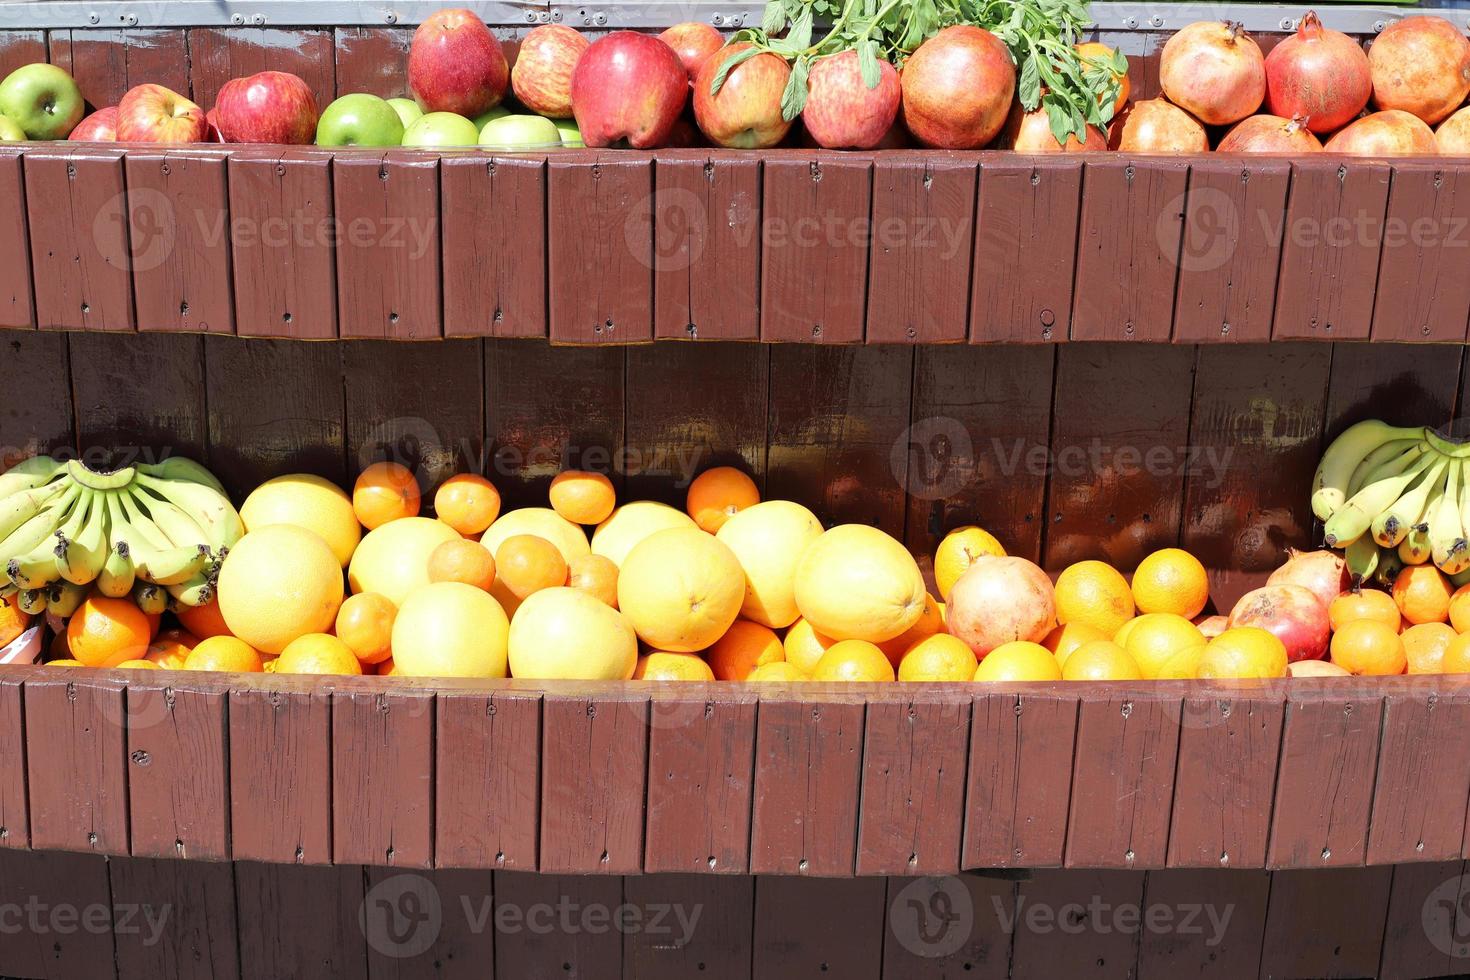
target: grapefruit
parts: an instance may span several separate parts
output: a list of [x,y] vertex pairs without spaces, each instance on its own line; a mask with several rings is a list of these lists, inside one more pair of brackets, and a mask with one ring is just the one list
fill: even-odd
[[779,629],[790,626],[800,616],[795,599],[795,578],[797,565],[807,546],[823,534],[822,524],[811,511],[796,502],[773,500],[754,504],[727,518],[716,534],[717,539],[729,547],[745,572],[745,595],[741,609],[741,616],[766,626]]
[[521,508],[502,515],[481,537],[480,542],[493,556],[506,539],[518,535],[528,535],[543,538],[557,547],[568,564],[590,552],[587,537],[583,529],[567,520],[550,508]]
[[247,531],[278,524],[294,525],[316,533],[329,545],[342,567],[346,567],[360,541],[362,530],[354,511],[351,498],[340,488],[326,479],[310,474],[294,474],[270,479],[252,491],[239,510]]
[[1006,553],[999,541],[990,533],[975,525],[967,525],[955,529],[948,533],[937,548],[934,558],[934,568],[936,583],[942,599],[947,603],[954,584],[976,559],[982,556],[1004,557]]
[[459,534],[443,522],[421,517],[409,517],[389,522],[370,532],[363,538],[349,566],[349,579],[353,593],[370,592],[380,593],[396,606],[401,606],[411,593],[429,583],[429,564],[431,556],[441,543],[460,539]]
[[807,547],[798,564],[795,580],[795,600],[800,613],[816,631],[837,640],[856,639],[876,643],[895,638],[913,626],[924,613],[927,593],[918,565],[903,545],[882,531],[866,525],[850,524],[830,528]]
[[667,505],[652,501],[635,501],[616,508],[609,517],[598,525],[592,536],[591,552],[608,558],[620,567],[628,554],[640,541],[659,531],[674,528],[697,528],[693,519],[683,512]]
[[487,678],[505,677],[507,672],[508,619],[499,604],[484,591],[462,583],[444,582],[428,585],[415,592],[399,607],[392,629],[392,657],[396,673],[405,676]]
[[361,663],[344,642],[334,636],[321,633],[315,633],[302,636],[291,642],[276,660],[273,666],[273,672],[282,674],[359,675],[364,672]]
[[525,600],[509,630],[509,668],[514,677],[543,680],[558,679],[621,680],[632,678],[639,657],[635,632],[623,614],[581,590],[563,586],[540,590]]
[[248,532],[228,553],[219,575],[217,602],[230,633],[264,654],[280,654],[292,640],[309,633],[324,633],[331,629],[344,596],[343,573],[336,554],[321,537],[309,530],[279,523]]
[[739,614],[744,595],[745,576],[734,553],[713,536],[695,527],[675,527],[650,535],[630,550],[622,562],[618,582],[618,605],[640,638],[655,648],[671,652],[692,652],[707,648],[727,632]]

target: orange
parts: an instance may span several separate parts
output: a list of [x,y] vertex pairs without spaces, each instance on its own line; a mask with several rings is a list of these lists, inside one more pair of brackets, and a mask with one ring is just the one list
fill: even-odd
[[743,472],[733,467],[715,467],[702,473],[690,484],[687,498],[686,511],[699,527],[711,534],[716,533],[731,516],[760,502],[760,492],[753,480]]
[[1128,638],[1136,624],[1138,616],[1126,622],[1110,637],[1115,643],[1121,646],[1125,646]]
[[791,663],[804,673],[810,674],[826,651],[837,641],[818,632],[804,618],[800,618],[787,630],[783,643],[786,661]]
[[201,641],[189,654],[184,663],[184,669],[198,671],[247,672],[262,672],[261,655],[253,648],[243,641],[231,636],[217,636]]
[[82,667],[86,666],[79,661],[72,659],[63,658],[47,661],[45,665],[56,667]]
[[567,586],[586,592],[614,609],[618,608],[617,587],[619,568],[609,559],[601,555],[586,554],[575,558],[568,563]]
[[1142,680],[1143,676],[1135,659],[1124,648],[1109,640],[1095,640],[1084,644],[1072,652],[1061,671],[1062,680],[1074,681],[1117,680]]
[[428,577],[430,582],[458,582],[486,591],[490,590],[496,578],[496,567],[494,558],[486,549],[476,542],[460,539],[440,543],[430,555],[428,563]]
[[747,683],[766,682],[782,682],[791,683],[809,681],[808,676],[786,661],[778,661],[759,665],[745,679]]
[[495,556],[497,577],[495,582],[520,600],[541,589],[565,585],[568,573],[567,563],[555,545],[543,538],[531,535],[512,535],[500,545]]
[[1457,589],[1452,595],[1448,611],[1448,618],[1450,624],[1458,634],[1470,630],[1470,584]]
[[1442,623],[1447,621],[1451,601],[1454,591],[1445,575],[1432,564],[1406,565],[1395,578],[1392,588],[1392,596],[1404,619],[1413,624]]
[[434,508],[437,518],[461,534],[467,536],[481,534],[496,520],[500,513],[501,499],[499,492],[487,478],[473,474],[460,474],[449,477],[435,492]]
[[1025,641],[1012,641],[1000,645],[987,654],[972,673],[972,679],[977,682],[1026,681],[1053,681],[1063,679],[1063,670],[1054,654],[1042,645]]
[[616,493],[611,481],[605,474],[576,470],[568,470],[557,475],[550,485],[549,496],[553,511],[573,524],[596,525],[609,518],[616,505]]
[[94,596],[84,601],[71,618],[67,627],[68,646],[73,658],[90,667],[112,667],[126,660],[143,659],[151,642],[152,630],[148,618],[130,600]]
[[897,680],[906,682],[947,681],[961,682],[976,679],[976,657],[967,643],[953,636],[938,632],[914,642],[902,656],[898,665]]
[[1187,646],[1176,652],[1157,667],[1157,672],[1152,679],[1163,680],[1186,680],[1196,678],[1208,643]]
[[1135,607],[1132,593],[1124,576],[1106,562],[1089,560],[1073,564],[1064,570],[1055,583],[1056,618],[1059,624],[1080,623],[1093,626],[1109,635],[1115,634],[1122,625],[1134,616]]
[[1470,633],[1459,635],[1447,645],[1441,657],[1440,672],[1448,674],[1459,674],[1470,673]]
[[379,593],[366,592],[348,597],[339,609],[335,622],[335,633],[363,664],[379,664],[390,659],[392,650],[391,640],[393,627],[397,614],[397,607],[386,597]]
[[[1106,63],[1111,61],[1113,54],[1113,49],[1106,45],[1099,42],[1091,41],[1075,45],[1076,52],[1083,57],[1097,62]],[[1117,76],[1119,83],[1119,91],[1113,104],[1113,108],[1115,113],[1127,103],[1130,93],[1130,84],[1127,74]],[[1104,96],[1099,95],[1098,104],[1102,104]]]
[[785,654],[781,639],[769,628],[752,621],[737,619],[729,629],[704,653],[716,679],[742,681],[759,665],[785,660]]
[[18,593],[0,601],[0,648],[12,642],[28,629],[32,618],[18,608]]
[[1397,603],[1385,592],[1366,588],[1357,593],[1345,592],[1333,599],[1328,608],[1330,624],[1335,632],[1351,621],[1366,619],[1377,621],[1392,628],[1395,633],[1400,629],[1402,618]]
[[421,495],[415,476],[405,466],[391,462],[378,462],[366,468],[356,481],[352,497],[354,513],[361,524],[370,531],[392,521],[418,515],[421,503]]
[[1205,645],[1206,639],[1196,625],[1183,617],[1164,613],[1148,613],[1135,619],[1130,626],[1125,640],[1119,644],[1135,658],[1145,678],[1157,678],[1167,661],[1189,647]]
[[349,647],[342,640],[328,634],[305,634],[289,643],[276,660],[276,673],[355,675],[363,673],[360,662]]
[[1196,676],[1203,679],[1235,679],[1278,678],[1287,676],[1288,657],[1285,645],[1272,632],[1256,627],[1234,627],[1226,630],[1207,644],[1199,661]]
[[1083,623],[1074,623],[1056,626],[1042,641],[1042,645],[1054,654],[1059,665],[1064,666],[1068,656],[1083,644],[1095,640],[1109,640],[1109,635],[1096,627]]
[[144,669],[155,670],[162,669],[158,664],[152,661],[144,659],[136,659],[124,661],[115,666],[119,669]]
[[875,644],[861,640],[843,640],[832,644],[822,656],[810,674],[811,681],[832,682],[894,681],[896,677],[892,664]]
[[165,669],[183,669],[189,654],[201,641],[181,629],[171,629],[158,634],[152,641],[144,657]]
[[908,650],[923,639],[939,633],[944,629],[944,618],[938,602],[932,595],[926,595],[925,605],[918,621],[905,632],[890,640],[883,641],[877,644],[889,658],[896,668]]
[[1182,549],[1166,548],[1147,555],[1135,570],[1132,583],[1132,591],[1137,609],[1143,613],[1157,612],[1172,613],[1191,619],[1203,610],[1209,599],[1209,587],[1206,571],[1197,558]]
[[[1404,673],[1407,667],[1407,656],[1404,644],[1396,630],[1380,621],[1371,619],[1358,619],[1346,623],[1333,634],[1330,646],[1330,660],[1355,675],[1395,675]],[[1447,671],[1455,644],[1451,642],[1441,654]]]
[[934,558],[934,574],[941,598],[947,603],[953,584],[978,558],[987,555],[998,557],[1006,557],[1005,549],[993,535],[977,526],[970,525],[954,529],[947,534],[936,550]]
[[382,661],[375,665],[374,664],[376,676],[394,676],[398,674],[391,656],[389,659]]
[[1458,634],[1449,624],[1436,622],[1413,625],[1400,634],[1406,657],[1408,674],[1440,674],[1443,656],[1447,647]]
[[211,602],[205,605],[194,607],[181,605],[176,614],[183,628],[195,637],[201,640],[223,635],[233,635],[225,622],[218,602]]
[[639,657],[632,679],[656,681],[712,681],[716,679],[709,664],[697,654],[652,651]]

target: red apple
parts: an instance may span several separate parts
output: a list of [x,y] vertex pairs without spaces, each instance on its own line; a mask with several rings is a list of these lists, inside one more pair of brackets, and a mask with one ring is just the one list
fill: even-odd
[[87,116],[72,131],[67,138],[72,141],[107,142],[117,141],[116,131],[118,110],[115,106],[100,109]]
[[226,142],[218,127],[217,116],[217,109],[211,109],[206,112],[206,132],[204,141],[210,143],[222,143]]
[[232,79],[221,88],[212,111],[216,125],[225,143],[306,145],[314,142],[319,112],[313,93],[305,81],[293,74],[276,71],[266,71],[248,77]]
[[658,36],[676,52],[692,82],[705,60],[724,45],[724,39],[720,32],[710,25],[702,22],[685,22],[672,26]]
[[809,72],[808,95],[802,115],[806,129],[819,146],[834,149],[870,149],[876,147],[889,131],[898,113],[901,100],[901,89],[898,71],[886,61],[879,60],[879,85],[870,89],[862,79],[858,53],[850,49],[817,61]]
[[409,84],[416,101],[425,112],[451,112],[473,119],[497,105],[503,97],[509,81],[509,67],[499,42],[485,25],[473,12],[463,9],[449,9],[435,13],[423,22],[415,33],[410,49],[408,62]]
[[791,127],[791,122],[783,118],[781,100],[792,70],[786,61],[775,54],[764,52],[742,62],[729,72],[717,95],[710,95],[713,81],[725,60],[752,46],[745,42],[738,42],[721,49],[705,61],[694,81],[694,108],[699,127],[712,142],[722,147],[750,149],[771,147],[780,143]]
[[572,115],[571,92],[571,78],[577,62],[589,45],[588,40],[576,30],[560,24],[547,24],[532,29],[522,41],[517,59],[511,73],[512,87],[517,98],[531,111],[554,118],[567,118]]
[[1010,110],[1016,82],[1016,71],[1006,45],[993,33],[967,24],[948,27],[920,45],[904,66],[902,82],[904,116],[910,132],[924,146],[952,149],[973,149],[985,146],[1000,132]]
[[199,106],[171,90],[157,84],[143,84],[130,89],[119,101],[116,131],[117,140],[121,142],[190,143],[203,141],[206,133],[205,112]]
[[586,147],[607,147],[623,139],[634,148],[645,149],[663,145],[686,103],[689,90],[687,75],[673,50],[657,37],[624,30],[615,31],[593,42],[580,58],[572,76],[572,105]]

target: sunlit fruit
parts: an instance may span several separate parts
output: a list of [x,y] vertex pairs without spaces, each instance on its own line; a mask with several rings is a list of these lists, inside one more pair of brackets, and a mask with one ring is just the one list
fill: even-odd
[[737,616],[744,598],[744,574],[733,552],[712,536],[694,527],[665,529],[644,539],[630,551],[621,566],[618,581],[618,606],[642,640],[657,649],[675,652],[690,652],[705,649],[726,633]]
[[872,643],[861,640],[844,640],[835,643],[824,653],[810,674],[810,680],[820,682],[893,682],[896,676],[892,664],[879,648]]
[[739,512],[760,503],[759,490],[752,479],[739,469],[727,466],[713,468],[702,473],[691,483],[687,494],[686,511],[699,527],[711,534],[716,534],[728,520]]
[[615,489],[610,479],[604,474],[585,471],[564,471],[553,478],[549,491],[549,497],[553,510],[567,521],[580,525],[596,525],[607,519],[615,507],[616,501]]
[[458,474],[448,478],[434,494],[434,508],[436,517],[462,535],[468,536],[482,533],[494,523],[500,513],[501,499],[499,492],[489,480],[476,474]]
[[248,532],[229,552],[219,574],[218,603],[231,633],[265,654],[281,653],[291,641],[304,634],[324,632],[331,628],[344,597],[343,575],[336,556],[319,535],[293,525],[273,525]]
[[623,614],[581,591],[566,587],[557,587],[534,593],[520,607],[509,632],[509,665],[513,677],[544,680],[561,679],[618,680],[630,678],[636,667],[638,652],[637,638],[631,625]]
[[609,558],[599,555],[587,554],[571,561],[568,565],[567,586],[583,591],[613,608],[617,608],[617,583],[619,571]]
[[714,681],[716,677],[708,663],[698,655],[687,653],[675,653],[660,651],[654,651],[639,657],[632,678],[634,680],[665,681]]
[[400,464],[391,462],[379,462],[367,467],[359,476],[355,484],[352,499],[353,509],[359,522],[370,531],[392,521],[415,516],[419,513],[421,495],[417,481],[412,472]]
[[716,679],[744,681],[751,671],[764,664],[785,660],[785,654],[781,638],[766,626],[747,620],[737,619],[723,635],[704,653]]
[[1041,642],[1055,625],[1055,604],[1052,584],[1048,576],[1034,563],[1018,557],[980,557],[956,583],[949,598],[947,620],[949,632],[965,640],[980,659],[1001,644],[1016,640]]
[[810,510],[791,501],[773,500],[756,503],[730,516],[718,530],[716,537],[734,553],[745,574],[745,594],[741,609],[741,616],[774,628],[784,628],[795,622],[800,613],[795,599],[795,581],[798,564],[807,547],[823,534],[822,524]]
[[1229,629],[1208,643],[1199,662],[1196,676],[1203,679],[1252,679],[1287,677],[1288,656],[1286,646],[1273,633],[1258,627],[1238,627]]
[[1167,548],[1152,553],[1143,559],[1134,571],[1132,589],[1138,611],[1142,613],[1166,612],[1192,619],[1203,610],[1209,599],[1209,585],[1206,571],[1197,558],[1182,549]]
[[392,657],[398,674],[421,677],[505,677],[507,672],[508,619],[500,604],[483,591],[461,583],[430,584],[416,591],[399,607],[392,631]]
[[397,607],[413,592],[429,583],[428,571],[429,559],[440,544],[461,539],[454,529],[439,521],[421,517],[412,517],[387,523],[364,536],[349,566],[348,576],[353,592],[376,592],[383,595]]
[[247,497],[239,512],[247,531],[274,524],[289,524],[315,532],[328,544],[342,567],[346,567],[360,540],[361,528],[349,496],[331,481],[309,474],[294,474],[269,480],[258,487]]
[[384,596],[377,593],[367,592],[347,597],[340,608],[335,623],[335,633],[363,664],[377,664],[390,659],[392,652],[392,628],[397,615],[397,607]]
[[493,556],[504,541],[515,535],[530,535],[545,539],[557,547],[568,564],[591,551],[585,531],[550,508],[521,508],[504,514],[480,537],[480,542]]
[[966,570],[981,556],[1005,557],[1006,553],[1004,548],[994,536],[978,526],[969,525],[954,529],[945,535],[935,552],[934,569],[936,583],[942,600],[948,602],[953,585]]
[[1134,657],[1121,647],[1111,641],[1097,640],[1084,644],[1073,652],[1061,669],[1062,679],[1072,681],[1127,680],[1143,680],[1143,675]]
[[980,662],[972,674],[973,680],[982,682],[1051,681],[1063,679],[1063,669],[1053,654],[1043,646],[1029,641],[1012,641],[997,647]]
[[259,652],[242,640],[229,636],[217,636],[202,641],[187,655],[182,669],[197,671],[243,672],[261,672],[262,660]]
[[591,552],[608,558],[616,565],[621,566],[624,559],[634,546],[652,534],[671,528],[696,528],[696,522],[682,511],[656,501],[634,501],[616,508],[610,516],[598,525],[591,538]]
[[[1335,632],[1331,640],[1330,657],[1332,662],[1357,675],[1392,675],[1404,673],[1407,668],[1407,655],[1397,630],[1376,619],[1358,619],[1346,623]],[[1444,662],[1449,663],[1450,651],[1455,648],[1453,641],[1443,653]]]
[[1135,615],[1134,600],[1127,581],[1115,568],[1102,561],[1088,560],[1076,563],[1063,570],[1055,584],[1056,619],[1059,624],[1082,623],[1094,626],[1110,636]]
[[292,641],[275,660],[273,673],[282,674],[358,675],[363,673],[361,663],[344,642],[335,636],[323,633],[313,633],[301,636]]

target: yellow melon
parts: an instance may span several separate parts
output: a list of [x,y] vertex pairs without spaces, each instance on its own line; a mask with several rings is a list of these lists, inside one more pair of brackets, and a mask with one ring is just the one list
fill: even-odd
[[315,532],[325,540],[336,556],[341,566],[346,567],[360,541],[362,530],[354,512],[351,498],[339,487],[327,480],[311,474],[292,474],[272,479],[260,485],[247,497],[239,512],[247,531],[279,523],[293,525]]
[[895,638],[913,626],[924,613],[927,594],[919,566],[901,543],[882,531],[866,525],[849,524],[831,528],[807,547],[797,567],[795,582],[795,600],[802,616],[815,631],[837,640],[858,639],[876,643]]
[[533,593],[521,605],[509,631],[509,666],[513,677],[541,680],[558,679],[621,680],[632,678],[638,660],[637,636],[623,614],[581,590],[568,587],[555,587]]
[[716,538],[732,550],[745,573],[745,596],[741,610],[742,616],[768,627],[785,629],[800,616],[796,605],[794,583],[797,564],[808,545],[822,535],[821,523],[811,511],[796,502],[773,500],[755,504],[729,517],[717,532]]
[[621,566],[625,558],[635,545],[656,532],[673,528],[696,528],[695,521],[682,511],[656,501],[636,501],[617,507],[608,518],[598,525],[592,536],[591,552],[608,558],[615,564]]
[[294,525],[278,524],[248,532],[229,552],[220,571],[218,585],[218,608],[231,633],[261,653],[278,654],[292,641],[309,633],[325,633],[331,629],[344,596],[342,570],[336,555],[319,535]]
[[428,569],[429,559],[435,549],[443,542],[460,539],[460,535],[446,524],[429,518],[409,517],[388,522],[368,533],[359,545],[349,566],[349,579],[353,593],[376,592],[385,596],[396,606],[401,606],[411,593],[429,584]]
[[661,530],[636,545],[623,560],[618,581],[619,607],[642,640],[656,649],[673,652],[691,652],[705,649],[725,634],[738,616],[745,594],[745,575],[733,552],[710,534],[692,526]]
[[394,621],[392,635],[392,661],[397,675],[425,677],[497,678],[506,676],[509,621],[498,603],[487,592],[462,583],[445,582],[428,585],[414,592],[400,608]]

